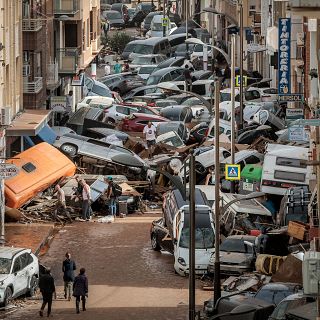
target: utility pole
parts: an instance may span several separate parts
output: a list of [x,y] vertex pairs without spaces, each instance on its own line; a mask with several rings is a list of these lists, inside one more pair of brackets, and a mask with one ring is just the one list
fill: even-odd
[[215,142],[215,207],[214,213],[215,217],[215,253],[214,276],[214,305],[217,301],[221,296],[220,270],[220,207],[220,170],[219,147],[219,112],[220,90],[220,83],[218,78],[216,76],[215,81]]
[[189,207],[190,221],[189,226],[190,230],[189,247],[189,320],[195,320],[195,213],[196,215],[195,208],[195,183],[196,185],[195,178],[195,158],[193,149],[190,150],[189,175]]
[[240,12],[240,117],[238,130],[243,128],[243,56],[243,30],[243,4],[242,0],[239,0]]
[[[231,34],[231,163],[234,164],[235,162],[235,45],[236,43],[235,38],[235,34]],[[235,193],[235,182],[231,180],[231,187],[230,189],[231,193]]]

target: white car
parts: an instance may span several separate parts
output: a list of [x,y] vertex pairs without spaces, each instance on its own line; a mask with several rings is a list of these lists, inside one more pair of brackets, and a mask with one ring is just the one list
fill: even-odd
[[3,306],[7,305],[10,300],[24,294],[27,294],[33,296],[38,285],[39,273],[39,265],[37,257],[28,249],[9,247],[0,247],[0,305]]
[[[219,133],[227,135],[229,138],[231,135],[231,122],[226,120],[220,119],[219,122]],[[215,118],[211,120],[211,121],[209,124],[208,129],[206,133],[207,140],[212,141],[214,137],[215,133]]]
[[152,72],[157,68],[157,65],[144,65],[139,68],[138,69],[138,76],[144,80],[147,80]]
[[134,57],[132,61],[129,65],[130,69],[133,70],[134,70],[142,66],[148,65],[152,65],[156,66],[160,63],[166,59],[166,56],[161,54],[145,54],[147,55],[143,55],[135,57]]
[[104,106],[100,108],[104,108],[113,104],[114,103],[114,99],[109,97],[95,96],[87,96],[81,101],[77,104],[76,110],[81,108],[82,107],[86,107],[89,105],[102,105]]

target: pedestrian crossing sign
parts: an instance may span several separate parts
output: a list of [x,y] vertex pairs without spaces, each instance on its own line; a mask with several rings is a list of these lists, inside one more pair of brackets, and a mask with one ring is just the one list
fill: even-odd
[[[237,74],[235,83],[236,87],[240,87],[241,85],[241,77],[242,76],[238,75]],[[244,87],[247,87],[247,76],[243,76],[244,83],[243,84]]]
[[240,165],[230,164],[226,164],[225,167],[225,172],[226,180],[240,180]]

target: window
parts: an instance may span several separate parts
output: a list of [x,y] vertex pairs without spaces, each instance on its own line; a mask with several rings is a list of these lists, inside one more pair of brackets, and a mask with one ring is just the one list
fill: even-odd
[[21,262],[20,257],[17,257],[14,261],[14,263],[12,272],[15,273],[20,271],[21,269],[22,271],[22,266]]
[[255,90],[251,90],[253,91],[247,91],[245,94],[245,99],[248,100],[253,100],[258,99],[260,98],[260,94],[259,91]]
[[0,274],[9,274],[10,272],[11,265],[12,261],[11,259],[4,258],[0,258]]
[[275,170],[274,174],[274,178],[277,179],[288,181],[305,182],[305,176],[307,176],[303,173],[292,172]]
[[278,90],[273,88],[269,89],[266,89],[262,91],[266,94],[278,94]]
[[20,259],[21,265],[21,269],[23,269],[33,261],[33,259],[29,253],[24,253],[19,257]]
[[128,115],[130,114],[129,110],[130,109],[122,106],[116,106],[116,112],[122,113],[123,114]]
[[243,239],[235,239],[229,238],[231,239],[226,239],[226,240],[222,242],[221,246],[220,251],[230,252],[245,253],[253,253],[252,247],[245,244]]
[[29,173],[35,170],[36,168],[36,166],[35,166],[30,162],[27,163],[22,166],[22,170],[23,169],[28,173]]
[[282,157],[277,157],[276,160],[276,165],[291,167],[301,168],[305,168],[307,167],[305,163],[301,162],[301,160],[299,159],[286,158]]
[[260,159],[254,155],[253,155],[249,156],[249,157],[245,159],[246,164],[255,164],[260,162]]
[[161,82],[165,82],[173,80],[171,78],[171,77],[170,73],[168,73],[162,77]]

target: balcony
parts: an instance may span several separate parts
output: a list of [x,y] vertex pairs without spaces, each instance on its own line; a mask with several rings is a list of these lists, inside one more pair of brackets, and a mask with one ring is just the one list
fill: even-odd
[[79,0],[54,0],[54,14],[57,15],[66,15],[70,17],[72,17],[77,14],[80,10]]
[[79,62],[79,58],[81,53],[81,49],[76,47],[72,48],[58,48],[57,51],[58,71],[59,73],[66,74],[76,74],[78,70]]
[[49,63],[47,66],[47,88],[54,87],[59,83],[59,78],[58,71],[59,71],[58,67],[58,63],[57,62],[55,63]]
[[41,77],[36,77],[35,76],[34,81],[29,81],[27,77],[24,77],[23,82],[23,93],[26,94],[35,94],[39,93],[42,90],[43,86],[43,78]]
[[22,20],[22,30],[26,32],[36,32],[42,29],[42,20],[38,19],[29,19],[27,18]]

